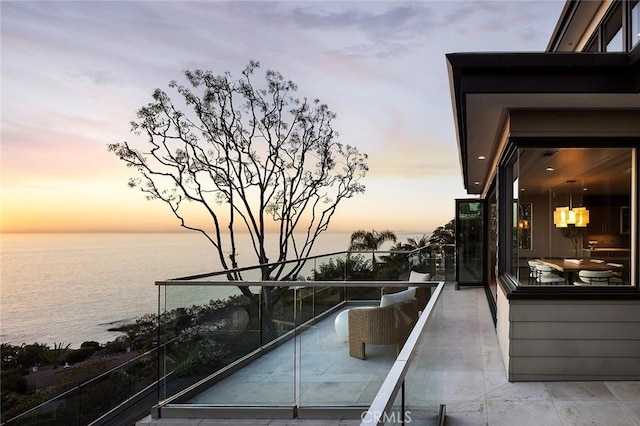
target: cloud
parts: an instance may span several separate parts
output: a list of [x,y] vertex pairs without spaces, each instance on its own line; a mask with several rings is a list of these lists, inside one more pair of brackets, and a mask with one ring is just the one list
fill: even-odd
[[94,70],[88,70],[76,72],[66,72],[67,75],[72,78],[85,81],[88,81],[96,85],[111,85],[117,82],[118,78],[114,76],[112,72],[105,70],[92,69]]
[[369,154],[371,171],[364,183],[369,187],[367,194],[353,203],[355,210],[379,204],[380,194],[388,193],[390,207],[400,202],[392,193],[397,180],[402,180],[403,187],[418,191],[430,186],[429,200],[446,206],[455,191],[442,189],[461,187],[452,113],[444,54],[451,51],[543,49],[563,4],[562,0],[525,2],[399,1],[84,1],[40,1],[2,2],[2,160],[3,186],[10,182],[19,194],[18,180],[25,185],[47,181],[64,191],[72,181],[89,182],[113,176],[113,184],[127,192],[124,166],[106,152],[105,144],[130,138],[129,123],[157,86],[166,90],[168,80],[182,80],[182,69],[204,68],[219,74],[229,70],[236,78],[251,58],[261,61],[260,81],[265,70],[276,69],[299,85],[298,97],[318,98],[339,115],[334,123],[343,141]]

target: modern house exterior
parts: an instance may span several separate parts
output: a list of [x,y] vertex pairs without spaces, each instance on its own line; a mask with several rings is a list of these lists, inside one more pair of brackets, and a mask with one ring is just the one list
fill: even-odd
[[509,381],[588,380],[638,380],[640,376],[639,200],[638,151],[640,144],[640,4],[637,0],[595,1],[568,0],[544,53],[454,53],[446,55],[462,172],[466,192],[474,198],[456,201],[457,251],[456,277],[458,285],[484,285],[492,309]]

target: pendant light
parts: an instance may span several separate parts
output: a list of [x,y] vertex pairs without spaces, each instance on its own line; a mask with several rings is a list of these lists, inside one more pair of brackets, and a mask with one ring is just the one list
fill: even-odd
[[570,201],[569,206],[560,207],[556,208],[553,214],[554,225],[559,228],[565,228],[571,225],[577,227],[586,227],[589,222],[589,211],[584,207],[579,207],[573,208],[572,197],[572,185],[576,180],[570,180],[566,182],[570,184]]

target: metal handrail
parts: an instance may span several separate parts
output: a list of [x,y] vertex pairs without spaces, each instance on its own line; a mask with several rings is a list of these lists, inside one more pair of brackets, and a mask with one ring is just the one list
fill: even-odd
[[165,280],[157,281],[156,285],[163,284],[161,285],[168,284],[172,281],[179,281],[196,280],[204,278],[249,271],[266,267],[284,265],[294,263],[299,263],[320,258],[339,255],[360,254],[381,254],[385,253],[396,254],[411,254],[433,246],[427,245],[410,251],[406,250],[346,250],[310,256],[294,259],[268,263],[236,268],[232,268],[220,271],[211,272]]

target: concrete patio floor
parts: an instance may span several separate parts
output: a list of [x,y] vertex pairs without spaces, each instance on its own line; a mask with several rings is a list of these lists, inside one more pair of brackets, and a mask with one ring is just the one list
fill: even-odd
[[[337,312],[301,333],[297,347],[290,341],[268,353],[236,373],[200,394],[187,403],[245,406],[356,406],[369,407],[396,358],[396,348],[392,345],[366,345],[367,358],[365,361],[349,356],[347,342],[341,340],[334,328],[334,319],[340,313]],[[296,405],[294,378],[294,358],[297,354],[293,351],[300,353],[300,364],[296,372],[300,377],[300,403]]]
[[[431,414],[440,403],[446,404],[446,425],[516,425],[520,426],[587,425],[640,425],[640,382],[508,382],[484,290],[480,288],[462,288],[456,292],[452,283],[446,285],[433,320],[426,331],[428,338],[421,341],[416,357],[405,382],[407,396],[406,409],[412,412],[410,425],[432,425],[435,421]],[[332,318],[324,321],[311,330],[310,338],[302,338],[302,364],[300,400],[305,404],[342,402],[360,405],[371,400],[394,351],[392,347],[367,348],[369,359],[362,361],[348,356],[345,343],[340,341],[334,330]],[[360,425],[360,419],[330,420],[281,419],[154,419],[147,417],[136,425],[268,425],[272,426],[295,425],[319,426],[330,425]],[[280,359],[282,371],[288,371],[291,365],[274,353],[274,359],[263,358],[249,366],[263,373],[247,372],[228,382],[229,388],[222,390],[223,382],[193,400],[202,403],[222,403],[239,397],[258,381],[266,378],[253,374],[268,374],[265,363]],[[293,400],[293,391],[289,389],[286,399]],[[283,396],[274,390],[274,401]],[[291,349],[281,348],[290,355],[293,350],[293,343]],[[243,390],[243,382],[249,386]]]

